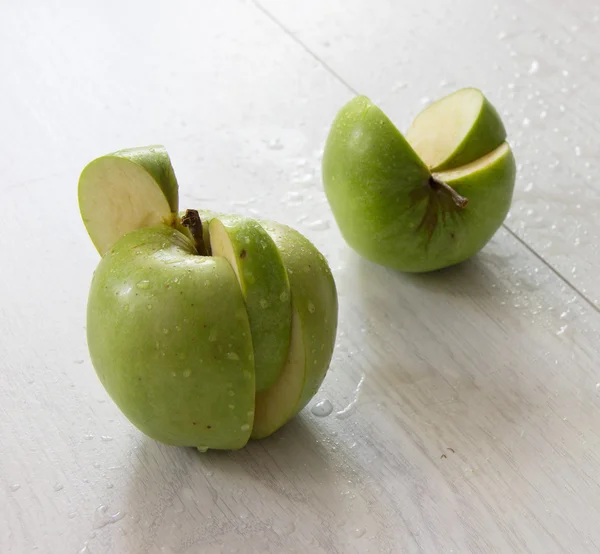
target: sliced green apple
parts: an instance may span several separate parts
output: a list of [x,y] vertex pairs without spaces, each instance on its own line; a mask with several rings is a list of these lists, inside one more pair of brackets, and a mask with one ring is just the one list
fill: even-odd
[[510,207],[514,188],[516,169],[513,154],[505,140],[504,128],[495,111],[476,89],[463,89],[431,106],[417,118],[406,140],[384,113],[364,96],[357,96],[341,108],[332,124],[323,155],[323,180],[326,195],[337,223],[346,242],[361,255],[376,263],[405,272],[428,272],[459,263],[469,258],[486,244],[501,225]]
[[257,393],[252,438],[257,439],[270,435],[303,409],[322,383],[330,363],[336,336],[338,309],[335,283],[327,262],[322,255],[308,239],[290,227],[272,222],[260,222],[279,249],[289,277],[292,302],[292,326],[290,346],[285,364],[275,384],[265,391]]
[[499,147],[506,140],[506,131],[498,112],[479,90],[474,88],[463,88],[435,102],[423,110],[416,118],[406,133],[406,138],[416,152],[432,171],[441,171],[456,168],[474,161]]
[[277,246],[269,235],[256,220],[238,216],[220,216],[210,220],[209,229],[212,256],[224,257],[232,266],[238,279],[246,305],[254,348],[256,383],[256,391],[262,391],[270,387],[277,380],[286,360],[289,347],[292,321],[290,286],[286,270]]
[[88,301],[87,334],[91,359],[100,379],[113,400],[129,420],[150,437],[167,444],[219,449],[236,449],[246,445],[253,424],[255,389],[252,339],[245,305],[236,276],[230,264],[224,258],[199,256],[193,244],[180,232],[165,224],[133,231],[122,237],[100,261],[92,282]]
[[82,172],[79,180],[78,193],[80,212],[89,235],[98,252],[103,255],[124,235],[130,231],[163,223],[172,224],[178,208],[178,186],[170,159],[164,147],[158,145],[121,150],[98,158],[89,163]]

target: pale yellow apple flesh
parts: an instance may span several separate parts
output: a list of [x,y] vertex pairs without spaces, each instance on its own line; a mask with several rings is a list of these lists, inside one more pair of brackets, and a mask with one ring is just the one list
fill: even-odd
[[498,114],[479,89],[464,88],[437,101],[426,108],[417,116],[406,133],[406,139],[418,155],[433,172],[451,169],[470,163],[501,145],[506,138],[506,131]]
[[163,147],[153,146],[120,151],[96,159],[85,167],[79,179],[78,194],[80,211],[86,228],[91,239],[98,252],[103,255],[123,236],[130,231],[163,223],[171,225],[174,221],[178,200],[177,182],[168,156]]

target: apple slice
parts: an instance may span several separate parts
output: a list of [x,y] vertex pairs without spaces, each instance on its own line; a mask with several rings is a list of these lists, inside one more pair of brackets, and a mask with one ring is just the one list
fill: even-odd
[[289,277],[292,302],[292,326],[290,346],[285,364],[275,384],[265,391],[256,393],[254,425],[251,437],[255,439],[263,438],[273,433],[304,408],[320,386],[328,369],[334,346],[337,327],[338,306],[335,282],[325,258],[308,239],[292,228],[272,222],[260,222],[279,249]]
[[461,197],[469,199],[463,217],[469,219],[469,230],[461,229],[460,224],[456,226],[456,231],[467,236],[471,242],[474,237],[478,237],[480,246],[473,242],[471,247],[476,251],[488,241],[504,220],[510,208],[516,174],[516,162],[509,144],[505,142],[493,151],[470,163],[453,170],[433,173],[433,179],[444,183],[453,189]]
[[497,111],[479,90],[474,88],[463,88],[435,102],[426,108],[417,116],[406,134],[406,138],[416,152],[432,171],[439,171],[453,169],[472,162],[498,148],[506,140],[506,130]]
[[235,274],[227,260],[217,257],[199,256],[193,244],[180,232],[165,224],[133,231],[124,236],[102,258],[95,272],[90,289],[87,314],[87,339],[92,362],[102,383],[116,404],[130,421],[148,436],[166,444],[218,449],[235,449],[243,447],[248,441],[253,423],[255,392],[253,349],[246,307]]
[[174,221],[178,206],[178,186],[169,156],[163,146],[157,145],[121,150],[98,158],[89,163],[82,172],[79,180],[78,191],[79,205],[82,218],[89,235],[98,252],[103,255],[124,235],[133,230],[162,223],[170,224]]
[[262,391],[270,387],[277,380],[286,360],[290,341],[292,317],[289,280],[278,248],[267,232],[255,220],[238,216],[221,216],[210,219],[209,232],[212,256],[225,258],[231,265],[238,279],[247,309],[254,349],[256,391]]

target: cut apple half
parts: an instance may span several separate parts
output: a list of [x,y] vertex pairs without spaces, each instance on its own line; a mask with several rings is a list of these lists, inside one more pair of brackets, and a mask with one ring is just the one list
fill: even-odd
[[285,363],[289,348],[292,323],[292,311],[288,276],[278,248],[268,233],[256,221],[249,218],[237,216],[221,216],[211,219],[209,226],[210,243],[212,255],[225,258],[231,265],[238,279],[248,314],[253,342],[256,380],[256,391],[262,391],[267,389],[276,382]]
[[163,223],[171,224],[174,220],[178,207],[178,186],[170,159],[164,147],[158,145],[123,150],[97,158],[88,164],[81,173],[78,188],[78,198],[81,215],[87,231],[96,249],[102,257],[122,236],[133,230]]
[[316,392],[325,377],[333,352],[337,327],[337,294],[334,280],[328,265],[323,256],[310,241],[292,228],[272,222],[260,222],[279,249],[289,277],[292,305],[291,339],[286,361],[276,382],[268,390],[257,392],[252,437],[257,440],[273,433],[303,409]]
[[506,140],[506,131],[498,113],[480,90],[473,88],[463,88],[435,102],[426,108],[417,116],[406,134],[406,139],[419,156],[433,172],[452,169],[468,164],[498,148]]

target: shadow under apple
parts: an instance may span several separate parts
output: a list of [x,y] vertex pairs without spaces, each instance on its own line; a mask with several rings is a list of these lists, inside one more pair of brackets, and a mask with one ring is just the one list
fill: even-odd
[[[339,461],[331,456],[343,456],[343,452],[331,453],[320,439],[319,431],[309,419],[300,414],[269,438],[249,442],[243,449],[235,451],[210,450],[202,453],[193,448],[183,448],[164,445],[142,435],[139,446],[132,452],[131,461],[134,468],[134,476],[127,489],[127,513],[140,519],[139,552],[155,552],[151,549],[163,545],[176,551],[188,552],[186,545],[195,545],[189,552],[202,545],[208,549],[251,537],[253,546],[263,539],[271,548],[279,543],[283,552],[288,546],[281,534],[295,525],[290,513],[309,518],[320,512],[317,506],[326,505],[334,510],[336,502],[343,503],[342,498],[336,492],[340,482],[346,482],[346,477],[338,475]],[[314,536],[327,535],[327,523],[314,520]],[[269,499],[268,505],[263,504],[264,497]]]

